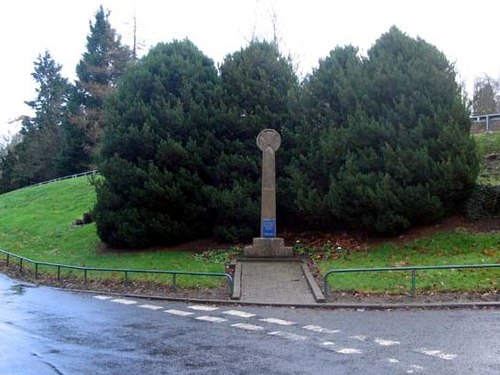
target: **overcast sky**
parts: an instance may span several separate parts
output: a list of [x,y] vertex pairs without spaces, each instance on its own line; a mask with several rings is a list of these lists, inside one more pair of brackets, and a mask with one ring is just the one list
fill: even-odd
[[359,47],[362,53],[366,52],[379,36],[394,25],[412,37],[419,36],[445,53],[449,60],[454,62],[467,90],[471,93],[474,78],[486,74],[496,79],[500,78],[499,18],[500,12],[500,1],[496,0],[405,0],[164,0],[17,0],[0,2],[0,43],[2,50],[0,77],[0,135],[16,131],[16,125],[8,123],[21,115],[30,113],[24,101],[35,99],[35,82],[31,76],[37,56],[47,50],[63,68],[63,75],[73,81],[75,77],[75,67],[84,51],[89,28],[89,21],[93,20],[99,5],[111,11],[110,22],[122,37],[123,43],[131,45],[134,13],[137,20],[137,33],[142,55],[159,42],[188,38],[217,63],[221,62],[224,56],[245,46],[252,35],[272,39],[272,13],[277,16],[277,27],[283,52],[292,55],[301,76],[310,72],[334,47],[349,44]]

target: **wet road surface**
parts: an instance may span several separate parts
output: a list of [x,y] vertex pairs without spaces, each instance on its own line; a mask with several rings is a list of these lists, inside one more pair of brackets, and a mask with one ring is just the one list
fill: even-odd
[[81,294],[23,284],[0,274],[0,374],[212,374],[500,374],[500,310],[389,311],[343,311],[237,306],[212,306],[114,297],[103,294]]

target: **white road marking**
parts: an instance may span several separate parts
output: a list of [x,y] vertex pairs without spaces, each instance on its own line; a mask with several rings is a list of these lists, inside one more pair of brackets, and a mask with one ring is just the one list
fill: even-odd
[[209,311],[213,311],[218,310],[218,307],[209,306],[199,305],[191,305],[193,306],[188,306],[188,308],[193,310],[200,311],[204,311],[208,312]]
[[445,360],[452,360],[456,358],[457,356],[456,354],[446,353],[443,352],[439,350],[430,350],[423,348],[419,349],[417,349],[416,352],[427,355],[431,356]]
[[398,360],[394,358],[387,358],[386,361],[390,363],[399,363],[399,360]]
[[93,298],[101,300],[108,300],[113,298],[112,296],[96,295],[97,296],[93,296]]
[[144,304],[137,307],[147,309],[154,310],[158,310],[163,308],[162,306],[152,305],[146,304]]
[[137,302],[137,301],[125,299],[112,299],[111,302],[119,303],[120,304],[129,305],[136,304]]
[[194,313],[192,312],[183,311],[181,310],[171,309],[169,310],[165,310],[165,312],[173,315],[182,316],[187,316],[194,315]]
[[380,339],[381,338],[376,338],[375,337],[374,342],[382,346],[388,346],[399,345],[400,343],[399,341],[395,341]]
[[351,348],[346,348],[336,349],[335,347],[335,343],[331,342],[323,342],[322,344],[323,346],[330,347],[329,349],[341,354],[362,354],[362,353],[359,349]]
[[406,373],[412,374],[416,372],[419,372],[425,369],[421,366],[417,365],[412,365],[409,370],[406,371]]
[[314,325],[306,325],[308,326],[303,326],[302,328],[307,330],[316,332],[321,333],[337,333],[341,331],[339,330],[333,330],[329,329]]
[[260,321],[264,321],[263,322],[287,326],[297,324],[294,322],[289,321],[273,318],[263,318],[265,319],[260,319]]
[[268,335],[277,336],[288,339],[296,341],[302,340],[306,340],[308,338],[305,336],[299,335],[286,332],[279,331],[275,331],[273,332],[269,332],[267,333]]
[[237,324],[233,324],[230,326],[234,327],[250,331],[259,331],[264,329],[263,327],[255,325],[243,323],[235,323]]
[[199,316],[201,317],[196,317],[197,320],[201,320],[204,321],[218,323],[225,322],[228,320],[219,317],[205,316]]
[[359,341],[366,341],[368,338],[368,336],[362,335],[356,335],[354,336],[349,336],[349,338],[358,340]]
[[335,350],[335,352],[342,354],[359,354],[363,353],[359,350],[354,348],[341,348],[343,349]]
[[245,312],[241,311],[233,310],[227,310],[229,311],[224,311],[223,314],[245,318],[248,318],[256,316],[255,314]]

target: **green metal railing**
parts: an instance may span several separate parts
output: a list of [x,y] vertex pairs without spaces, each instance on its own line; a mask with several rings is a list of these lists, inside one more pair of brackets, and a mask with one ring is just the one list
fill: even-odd
[[335,269],[328,270],[323,277],[324,294],[327,296],[329,292],[328,278],[333,274],[348,273],[382,272],[405,271],[411,272],[411,297],[414,298],[416,294],[417,271],[436,270],[448,270],[469,269],[492,268],[499,268],[500,264],[471,264],[467,265],[446,265],[424,266],[415,266],[393,267],[365,268]]
[[22,273],[26,263],[33,265],[34,269],[34,276],[37,280],[39,273],[39,267],[42,266],[53,267],[57,269],[57,281],[61,280],[61,270],[67,269],[81,271],[83,272],[84,282],[85,288],[87,288],[89,272],[108,272],[123,273],[123,277],[125,285],[128,283],[128,278],[129,274],[136,274],[140,273],[145,274],[163,274],[172,275],[172,287],[174,291],[176,291],[178,275],[187,276],[219,277],[223,277],[227,279],[230,294],[232,294],[234,281],[232,276],[230,274],[221,272],[199,272],[175,270],[155,270],[133,269],[107,268],[90,267],[67,265],[55,263],[35,261],[25,257],[0,249],[0,253],[5,255],[6,259],[6,266],[8,267],[11,262],[11,258],[18,260],[19,271]]

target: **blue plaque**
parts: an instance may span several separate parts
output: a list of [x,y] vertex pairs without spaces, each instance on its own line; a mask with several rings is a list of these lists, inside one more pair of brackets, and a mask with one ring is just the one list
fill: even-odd
[[276,236],[276,220],[274,219],[262,219],[261,224],[262,237],[265,238],[275,238]]

